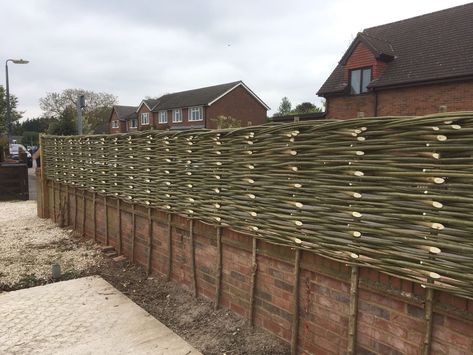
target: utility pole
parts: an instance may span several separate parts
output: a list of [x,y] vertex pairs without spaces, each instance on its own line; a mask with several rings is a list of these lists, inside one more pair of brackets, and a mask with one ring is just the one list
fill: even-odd
[[77,100],[76,102],[77,114],[77,127],[78,135],[82,135],[83,133],[83,126],[82,109],[85,108],[85,97],[84,95],[80,95]]
[[27,64],[30,62],[29,61],[21,59],[9,59],[5,61],[6,86],[6,104],[7,108],[6,115],[6,121],[8,136],[8,141],[10,145],[12,142],[12,127],[11,110],[11,106],[9,90],[9,82],[8,63],[11,62],[15,64]]

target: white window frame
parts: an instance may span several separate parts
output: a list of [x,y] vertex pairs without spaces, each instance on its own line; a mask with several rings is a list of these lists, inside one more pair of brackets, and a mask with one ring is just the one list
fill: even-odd
[[194,107],[189,107],[188,110],[188,120],[189,122],[202,121],[203,119],[203,107],[201,106],[196,106]]
[[119,124],[118,120],[113,120],[112,123],[112,128],[119,128]]
[[150,123],[149,116],[149,112],[144,112],[146,113],[141,113],[141,125],[149,125]]
[[162,110],[164,111],[159,111],[159,118],[158,120],[159,124],[166,124],[168,122],[168,118],[167,111],[166,111]]
[[[138,126],[138,120],[136,118],[132,118],[131,120],[130,118],[129,124],[129,128],[137,128]],[[135,123],[135,125],[132,124]]]
[[173,123],[181,123],[183,121],[182,118],[182,110],[180,109],[174,109],[173,112]]

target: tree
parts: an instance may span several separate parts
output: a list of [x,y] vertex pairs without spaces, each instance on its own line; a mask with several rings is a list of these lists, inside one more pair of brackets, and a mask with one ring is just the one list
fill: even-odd
[[12,130],[13,135],[18,136],[22,136],[24,132],[39,132],[37,133],[47,132],[49,125],[57,119],[48,117],[43,117],[37,118],[28,119],[24,121],[20,122],[14,122]]
[[49,125],[48,133],[54,135],[73,135],[77,134],[77,130],[74,117],[75,110],[71,107],[66,107],[66,108],[57,120],[53,122]]
[[[0,85],[0,133],[7,133],[7,120],[6,116],[7,112],[7,106],[6,93],[4,87]],[[22,117],[22,112],[17,111],[18,100],[15,95],[10,95],[10,109],[11,107],[10,116],[12,121],[12,125]]]
[[281,103],[278,109],[278,112],[277,112],[273,115],[278,116],[282,116],[286,115],[290,113],[292,108],[292,104],[291,103],[287,97],[283,97],[281,101]]
[[313,104],[309,102],[303,102],[295,107],[295,109],[290,113],[299,114],[315,112],[322,112],[322,109]]
[[117,103],[117,97],[111,94],[101,92],[97,92],[81,89],[67,89],[59,93],[55,92],[46,93],[46,96],[40,99],[40,107],[44,112],[44,116],[49,117],[59,118],[68,108],[72,108],[73,121],[76,117],[76,104],[77,98],[81,95],[85,96],[86,106],[83,111],[84,125],[84,133],[105,133],[108,128],[108,121],[112,106]]

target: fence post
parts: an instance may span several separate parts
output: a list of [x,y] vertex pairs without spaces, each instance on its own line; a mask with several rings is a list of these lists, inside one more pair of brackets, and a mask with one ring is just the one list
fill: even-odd
[[195,267],[195,253],[194,232],[194,220],[192,217],[190,220],[189,234],[190,236],[191,262],[191,270],[192,284],[194,298],[198,296],[197,289],[197,279]]
[[293,310],[292,308],[293,318],[291,336],[291,355],[296,355],[298,347],[299,319],[299,282],[300,264],[301,250],[297,248],[295,250],[294,279],[293,298]]
[[93,195],[93,239],[95,243],[96,241],[96,193],[94,190]]
[[122,235],[121,216],[121,207],[120,200],[121,199],[117,198],[117,210],[118,222],[117,245],[117,251],[118,255],[121,255],[122,253]]
[[85,227],[86,225],[86,190],[83,190],[82,199],[83,206],[82,223],[82,237],[84,238],[86,235]]
[[40,134],[39,138],[40,140],[40,158],[41,164],[40,168],[41,184],[42,208],[42,218],[49,218],[49,204],[48,187],[46,175],[46,164],[45,143],[44,134]]
[[359,267],[355,265],[351,267],[351,274],[350,297],[349,313],[348,336],[348,341],[347,354],[352,355],[356,353],[356,346],[357,326],[358,304],[358,296],[359,274]]
[[172,214],[168,213],[167,223],[168,225],[168,233],[167,237],[168,247],[168,252],[167,269],[166,280],[170,282],[172,270]]
[[252,255],[251,278],[250,301],[250,306],[249,317],[250,325],[253,326],[254,324],[254,313],[255,293],[256,287],[257,265],[257,239],[253,236],[252,243]]
[[[426,292],[426,296],[424,308],[425,332],[424,337],[422,355],[429,355],[431,352],[432,335],[433,321],[433,299],[434,289],[427,286]],[[430,279],[428,283],[433,283]]]
[[152,246],[153,226],[152,216],[151,212],[151,208],[148,208],[148,236],[147,257],[147,265],[146,269],[147,271],[147,276],[149,276],[151,272],[151,266]]
[[135,245],[136,227],[136,221],[135,206],[133,202],[132,205],[132,231],[131,250],[131,262],[134,263],[134,255]]
[[104,199],[104,205],[105,217],[104,215],[105,223],[105,245],[107,246],[109,245],[109,241],[108,224],[108,210],[107,201],[107,197],[105,194]]
[[221,293],[221,289],[222,267],[222,231],[221,226],[217,226],[217,247],[216,245],[217,251],[217,263],[216,284],[216,298],[215,302],[214,309],[218,309],[219,307]]

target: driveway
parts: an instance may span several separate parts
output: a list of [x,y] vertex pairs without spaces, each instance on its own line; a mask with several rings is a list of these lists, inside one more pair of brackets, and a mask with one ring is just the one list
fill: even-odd
[[93,276],[0,294],[0,354],[159,354],[188,355],[201,354],[199,352],[100,277]]

